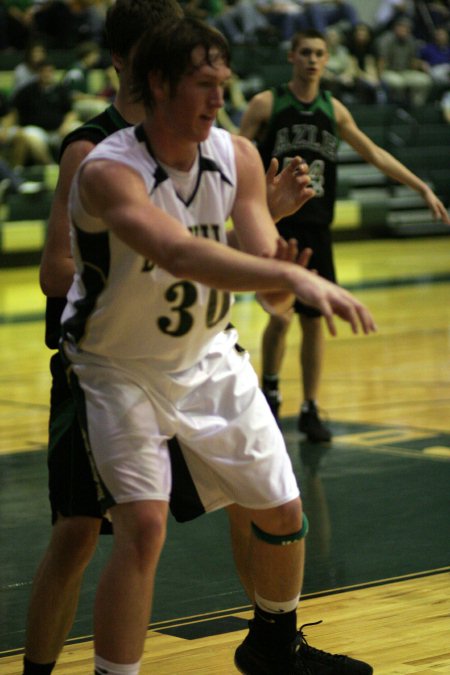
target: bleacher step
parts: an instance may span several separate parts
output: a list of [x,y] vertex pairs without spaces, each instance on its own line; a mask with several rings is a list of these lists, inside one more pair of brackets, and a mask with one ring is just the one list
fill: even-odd
[[387,224],[392,225],[408,223],[414,224],[419,223],[423,223],[430,226],[434,221],[431,215],[430,210],[425,208],[426,209],[416,209],[410,210],[410,209],[399,211],[390,212],[387,217]]
[[393,196],[388,197],[388,203],[389,209],[397,210],[408,209],[423,209],[424,201],[419,195],[415,193],[410,190],[408,194]]
[[392,236],[407,237],[426,236],[449,235],[449,227],[439,222],[431,221],[427,222],[423,221],[418,223],[409,222],[393,224],[388,226],[388,230]]

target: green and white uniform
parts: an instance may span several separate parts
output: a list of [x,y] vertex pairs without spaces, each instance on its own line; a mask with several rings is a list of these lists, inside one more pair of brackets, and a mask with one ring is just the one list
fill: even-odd
[[[247,354],[237,348],[237,332],[229,326],[230,296],[197,282],[177,279],[121,242],[100,220],[88,215],[82,207],[75,179],[71,196],[72,229],[76,272],[63,316],[63,354],[70,363],[75,386],[79,386],[79,409],[86,422],[85,431],[101,487],[104,506],[146,499],[169,500],[173,487],[167,441],[176,434],[201,503],[207,512],[233,502],[252,508],[271,508],[291,500],[300,494],[282,436],[270,412]],[[151,201],[184,224],[194,236],[211,238],[226,244],[225,223],[231,212],[236,194],[236,170],[233,144],[229,133],[213,127],[208,139],[200,144],[197,162],[183,178],[157,162],[141,126],[119,132],[96,147],[84,162],[102,159],[128,164],[142,176]],[[181,194],[186,181],[191,187]]]

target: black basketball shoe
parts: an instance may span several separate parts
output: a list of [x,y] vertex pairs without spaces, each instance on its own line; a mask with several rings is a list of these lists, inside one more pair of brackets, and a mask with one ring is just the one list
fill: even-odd
[[308,401],[302,405],[298,421],[298,427],[299,431],[305,433],[309,441],[317,443],[322,442],[330,442],[332,437],[330,430],[326,427],[320,418],[317,407],[314,401]]
[[331,654],[309,646],[302,631],[305,626],[315,624],[305,624],[297,634],[295,641],[286,652],[271,656],[257,648],[256,644],[249,634],[244,641],[237,649],[235,653],[235,664],[238,670],[245,675],[369,675],[373,674],[373,668],[367,663],[347,656]]

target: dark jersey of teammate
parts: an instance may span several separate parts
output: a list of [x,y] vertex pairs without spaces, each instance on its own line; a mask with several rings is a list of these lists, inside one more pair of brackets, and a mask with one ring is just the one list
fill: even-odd
[[[258,147],[266,169],[272,157],[278,158],[280,170],[294,157],[299,155],[308,163],[312,186],[317,194],[295,213],[277,223],[277,228],[281,236],[287,240],[292,238],[297,239],[299,250],[309,246],[313,252],[308,266],[330,281],[336,281],[330,226],[333,220],[336,195],[338,137],[336,131],[336,124],[330,91],[321,91],[312,103],[302,103],[294,95],[286,83],[272,89],[273,97],[272,113]],[[321,316],[318,311],[297,301],[293,304],[297,312],[312,317]]]

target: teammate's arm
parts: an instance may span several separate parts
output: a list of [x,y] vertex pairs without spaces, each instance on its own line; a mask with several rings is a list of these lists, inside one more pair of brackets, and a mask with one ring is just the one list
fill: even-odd
[[251,140],[259,140],[265,126],[269,122],[273,104],[273,95],[270,90],[266,90],[255,95],[250,101],[243,115],[240,127],[240,135]]
[[71,284],[74,272],[74,266],[70,245],[68,203],[68,197],[72,180],[82,160],[94,146],[91,142],[82,140],[71,143],[64,152],[60,162],[59,176],[52,203],[48,224],[47,236],[41,259],[40,272],[40,285],[45,295],[49,297],[65,297]]

